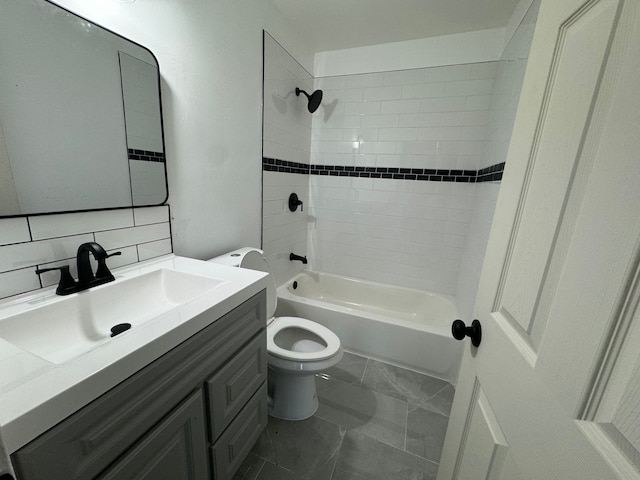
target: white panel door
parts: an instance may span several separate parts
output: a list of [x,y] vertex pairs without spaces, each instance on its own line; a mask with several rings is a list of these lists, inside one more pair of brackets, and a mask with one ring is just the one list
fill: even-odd
[[640,0],[542,0],[478,294],[475,313],[483,328],[482,342],[477,349],[467,343],[437,480],[479,479],[600,480],[640,479]]

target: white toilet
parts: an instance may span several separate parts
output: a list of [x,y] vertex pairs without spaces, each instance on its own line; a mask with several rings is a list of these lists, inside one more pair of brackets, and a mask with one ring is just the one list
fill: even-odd
[[332,331],[321,325],[307,319],[296,317],[274,317],[277,303],[277,287],[273,276],[261,250],[253,248],[243,248],[209,260],[213,262],[242,267],[269,273],[267,291],[267,334],[269,415],[286,420],[301,420],[312,416],[318,408],[315,380],[315,374],[337,364],[343,356],[340,340]]

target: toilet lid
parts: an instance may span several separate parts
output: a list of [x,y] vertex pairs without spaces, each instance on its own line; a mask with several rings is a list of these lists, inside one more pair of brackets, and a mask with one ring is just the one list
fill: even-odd
[[253,250],[248,252],[244,255],[240,264],[240,267],[264,272],[269,274],[267,278],[267,318],[273,317],[275,313],[277,305],[277,286],[269,265],[259,250]]
[[[294,317],[278,317],[267,329],[267,350],[269,354],[273,355],[286,360],[299,361],[317,361],[329,358],[337,354],[340,350],[341,346],[340,339],[330,330],[322,325],[304,318]],[[295,328],[308,331],[314,336],[319,337],[327,345],[324,349],[317,351],[309,352],[289,350],[278,346],[275,342],[275,338],[277,334],[287,328]]]

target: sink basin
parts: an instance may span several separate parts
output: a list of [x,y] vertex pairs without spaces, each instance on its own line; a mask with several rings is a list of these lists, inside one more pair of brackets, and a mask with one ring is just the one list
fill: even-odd
[[[220,286],[227,281],[169,269],[159,269],[132,278],[119,280],[63,298],[57,298],[50,304],[38,307],[0,320],[0,337],[20,348],[54,364],[63,364],[108,342],[116,341],[152,319]],[[131,330],[111,338],[111,328],[122,323],[131,323]]]

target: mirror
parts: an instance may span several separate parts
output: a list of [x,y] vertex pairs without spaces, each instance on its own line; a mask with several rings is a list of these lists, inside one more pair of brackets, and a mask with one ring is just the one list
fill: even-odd
[[138,206],[160,205],[167,199],[166,166],[164,152],[158,66],[154,55],[147,49],[44,0],[3,0],[0,4],[0,216],[10,216]]

